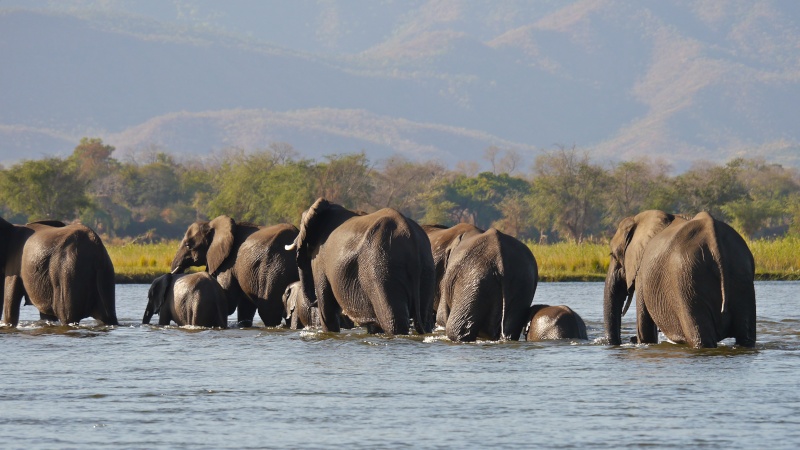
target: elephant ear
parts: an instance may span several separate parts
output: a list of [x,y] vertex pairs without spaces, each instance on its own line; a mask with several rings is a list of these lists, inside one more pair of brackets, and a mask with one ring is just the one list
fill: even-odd
[[464,238],[463,232],[453,239],[449,245],[445,249],[443,258],[442,263],[442,267],[446,269],[448,267],[449,259],[452,253],[461,242]]
[[618,233],[624,229],[625,236],[624,263],[627,286],[629,293],[635,288],[635,279],[646,247],[654,236],[659,233],[675,220],[675,216],[662,211],[653,210],[643,212],[632,218],[627,218],[622,221]]
[[[312,206],[303,214],[298,235],[293,245],[289,246],[299,250],[299,249],[309,245],[310,236],[313,236],[314,228],[321,222],[321,218],[324,212],[330,208],[330,203],[323,198],[318,198]],[[287,248],[287,250],[292,248]]]
[[148,295],[149,299],[152,304],[152,309],[151,313],[161,315],[161,309],[165,303],[168,287],[172,284],[173,278],[173,274],[165,274],[155,280],[151,286]]
[[233,219],[227,216],[223,215],[212,220],[209,224],[214,233],[213,239],[208,249],[206,258],[207,262],[207,270],[209,274],[214,275],[230,254],[233,247],[234,239],[234,230],[236,225]]

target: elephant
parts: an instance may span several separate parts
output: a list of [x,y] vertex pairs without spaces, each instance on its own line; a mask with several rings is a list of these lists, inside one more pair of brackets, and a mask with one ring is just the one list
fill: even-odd
[[[301,282],[297,281],[292,283],[287,287],[283,297],[283,302],[286,313],[285,319],[287,326],[291,329],[316,328],[322,327],[317,307],[312,307],[311,304],[302,292],[302,287]],[[341,328],[350,329],[354,327],[353,323],[345,314],[339,314],[339,322]]]
[[422,227],[395,210],[388,208],[362,215],[320,197],[302,216],[299,233],[294,243],[285,249],[295,252],[303,293],[314,305],[318,305],[323,331],[340,331],[339,315],[340,311],[371,333],[385,333],[389,335],[408,334],[412,317],[415,330],[421,334],[431,332],[433,324],[432,306],[435,278],[430,242]]
[[41,318],[66,325],[80,322],[84,318],[91,317],[106,325],[118,325],[115,306],[115,291],[114,268],[106,249],[98,235],[88,227],[78,224],[67,225],[62,222],[52,220],[29,223],[23,226],[13,225],[0,218],[0,260],[5,278],[3,288],[3,324],[17,327],[19,320],[20,304],[23,297],[39,310]]
[[530,307],[530,314],[531,318],[525,333],[527,341],[536,341],[566,339],[578,339],[587,340],[588,338],[585,322],[578,314],[566,305],[553,306],[541,304],[536,304]]
[[[436,285],[435,287],[433,305],[433,313],[435,314],[438,309],[440,301],[442,287],[441,282],[443,278],[448,260],[453,249],[460,243],[463,238],[482,233],[485,231],[467,223],[460,223],[452,227],[448,227],[441,225],[423,225],[422,228],[427,234],[431,243],[432,252],[434,261]],[[447,324],[436,321],[436,325],[444,327]]]
[[466,238],[451,252],[442,283],[442,295],[437,314],[437,323],[445,323],[445,331],[448,338],[453,341],[465,342],[474,341],[479,337],[495,340],[504,339],[518,340],[529,318],[529,311],[538,283],[538,265],[530,249],[520,241],[491,227],[485,232]]
[[206,272],[199,272],[188,274],[173,274],[169,273],[156,278],[151,285],[148,294],[148,301],[141,324],[149,324],[154,313],[159,315],[159,325],[169,325],[172,320],[180,326],[190,325],[194,326],[227,328],[228,302],[224,291],[217,281]]
[[172,273],[183,272],[187,267],[206,265],[208,273],[217,280],[224,290],[229,301],[228,314],[237,310],[238,326],[251,327],[256,309],[265,326],[280,326],[285,314],[282,301],[282,296],[287,286],[299,278],[294,255],[282,249],[294,241],[298,233],[297,228],[289,224],[281,224],[265,227],[244,223],[237,223],[230,217],[222,215],[210,221],[198,221],[189,226],[171,264]]
[[622,220],[610,244],[611,258],[605,282],[604,299],[604,317],[606,337],[610,345],[621,345],[620,329],[621,319],[629,307],[632,296],[636,292],[637,326],[636,343],[658,343],[658,328],[674,343],[684,343],[696,348],[714,348],[723,338],[734,337],[738,346],[754,347],[756,339],[756,303],[754,287],[754,259],[744,239],[731,226],[713,218],[708,212],[701,212],[690,219],[655,210],[648,210]]

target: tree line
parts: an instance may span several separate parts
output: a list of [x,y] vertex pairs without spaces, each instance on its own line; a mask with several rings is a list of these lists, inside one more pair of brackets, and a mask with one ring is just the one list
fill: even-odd
[[155,148],[123,161],[113,158],[114,147],[97,138],[83,138],[70,156],[25,160],[0,170],[0,212],[9,221],[24,222],[44,219],[79,220],[111,239],[143,239],[180,238],[190,222],[226,214],[239,221],[259,224],[298,223],[302,213],[319,196],[354,210],[373,211],[388,206],[421,223],[453,224],[466,221],[484,229],[493,227],[524,240],[543,242],[601,240],[610,237],[620,219],[649,208],[691,215],[703,210],[733,225],[742,235],[752,238],[800,234],[800,175],[797,170],[755,159],[736,158],[723,165],[700,162],[684,173],[671,176],[669,164],[646,159],[602,165],[591,160],[588,153],[562,146],[540,154],[526,173],[519,169],[520,155],[491,146],[484,155],[493,170],[479,173],[477,163],[464,163],[452,170],[435,161],[416,162],[397,156],[378,162],[370,161],[364,153],[332,154],[318,160],[304,158],[288,144],[278,142],[253,153],[232,148],[206,158],[178,160],[172,155]]

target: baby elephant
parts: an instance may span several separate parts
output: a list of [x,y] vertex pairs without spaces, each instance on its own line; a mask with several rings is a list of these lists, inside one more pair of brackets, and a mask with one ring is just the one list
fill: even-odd
[[531,314],[531,318],[526,335],[527,341],[535,341],[565,339],[588,339],[585,323],[581,317],[569,307],[564,305],[554,306],[537,304],[532,306],[530,310]]
[[227,298],[221,286],[206,271],[188,274],[166,274],[154,280],[148,293],[148,303],[142,320],[142,324],[149,324],[153,314],[159,314],[159,325],[169,325],[171,320],[180,326],[188,325],[197,326],[227,328]]
[[302,291],[299,280],[288,285],[283,295],[283,300],[286,324],[291,329],[302,329],[308,327],[315,327],[319,325],[318,308],[312,307]]
[[[310,303],[303,293],[301,283],[297,281],[288,285],[283,295],[283,301],[286,325],[291,329],[317,328],[321,327],[318,307],[312,307]],[[342,313],[338,315],[340,328],[350,329],[355,326],[351,319]]]

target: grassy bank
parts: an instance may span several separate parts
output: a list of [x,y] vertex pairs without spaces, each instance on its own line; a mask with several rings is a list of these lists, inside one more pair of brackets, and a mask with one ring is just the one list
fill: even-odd
[[[544,281],[603,281],[609,264],[609,249],[607,244],[589,244],[557,243],[548,245],[529,244],[536,258],[539,267],[540,279]],[[121,246],[107,246],[116,271],[116,282],[121,283],[150,283],[155,277],[168,272],[173,257],[179,245],[178,240],[164,243],[143,245],[133,244]],[[784,238],[777,240],[759,240],[748,242],[756,262],[756,280],[800,280],[800,238]]]
[[[544,281],[603,281],[608,268],[610,250],[607,244],[583,244],[559,243],[551,245],[541,245],[529,244],[539,264],[540,279]],[[755,259],[757,280],[800,280],[800,238],[783,238],[776,240],[756,240],[747,242]]]
[[170,266],[179,244],[177,240],[154,244],[129,244],[121,246],[106,245],[108,252],[114,265],[117,283],[151,283],[153,279],[170,271]]
[[538,263],[540,280],[545,281],[604,281],[609,262],[609,249],[607,245],[593,244],[556,243],[547,245],[528,244]]
[[757,240],[748,242],[756,263],[756,279],[765,280],[800,280],[800,238],[793,237],[776,240]]

